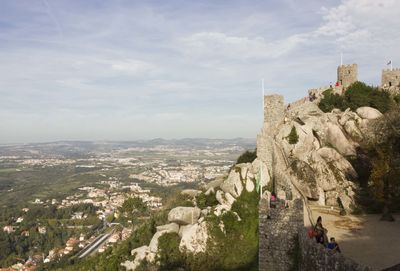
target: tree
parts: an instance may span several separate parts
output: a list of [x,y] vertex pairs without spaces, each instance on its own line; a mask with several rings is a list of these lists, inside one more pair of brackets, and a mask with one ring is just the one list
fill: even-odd
[[257,151],[255,150],[253,151],[247,150],[238,157],[236,164],[247,163],[252,163],[257,157]]
[[288,140],[289,144],[296,144],[298,142],[299,136],[298,136],[296,128],[293,125],[291,131],[288,136]]
[[121,210],[123,212],[127,212],[125,213],[132,214],[133,212],[137,212],[141,214],[142,214],[146,213],[148,209],[146,204],[140,198],[136,197],[131,197],[127,199],[126,199],[122,205]]
[[393,204],[393,199],[397,200],[399,199],[400,185],[400,113],[400,107],[395,107],[379,119],[371,123],[371,128],[375,137],[370,139],[368,143],[370,147],[375,155],[372,161],[372,169],[369,181],[369,185],[376,200],[384,205],[383,210],[382,220],[394,221],[394,219],[390,212]]

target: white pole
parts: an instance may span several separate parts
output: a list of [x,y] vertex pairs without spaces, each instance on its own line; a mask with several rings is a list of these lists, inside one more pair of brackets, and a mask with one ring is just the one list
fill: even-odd
[[264,87],[264,79],[261,79],[262,89],[262,98],[263,110],[264,112],[264,98],[265,94]]
[[343,53],[341,51],[341,60],[340,64],[342,67],[343,63]]

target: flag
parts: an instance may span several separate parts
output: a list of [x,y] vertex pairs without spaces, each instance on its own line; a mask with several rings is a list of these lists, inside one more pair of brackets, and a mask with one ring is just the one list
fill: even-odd
[[387,64],[387,65],[391,65],[392,63],[392,61],[390,59]]

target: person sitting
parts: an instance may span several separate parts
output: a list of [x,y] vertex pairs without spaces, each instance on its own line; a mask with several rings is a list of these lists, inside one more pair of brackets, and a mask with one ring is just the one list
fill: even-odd
[[273,208],[277,208],[278,200],[275,193],[273,191],[271,194],[270,203],[270,207]]
[[334,237],[332,237],[331,236],[330,241],[327,246],[327,248],[335,252],[337,252],[341,253],[340,247],[339,246],[337,242],[336,242]]
[[316,224],[314,228],[315,236],[317,243],[319,243],[323,245],[325,245],[325,235],[327,231],[326,230],[323,226],[322,223],[322,218],[320,215],[317,219],[317,220]]

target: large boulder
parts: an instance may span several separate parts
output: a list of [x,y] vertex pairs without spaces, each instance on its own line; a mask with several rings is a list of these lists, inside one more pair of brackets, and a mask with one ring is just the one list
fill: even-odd
[[221,189],[225,192],[230,194],[235,197],[235,198],[240,196],[243,190],[243,185],[241,180],[240,171],[241,170],[232,169],[234,170],[231,170],[228,177],[220,186]]
[[158,249],[158,241],[160,237],[164,234],[170,232],[166,230],[162,231],[159,231],[154,234],[150,242],[149,247],[150,252],[157,253]]
[[192,225],[184,226],[182,231],[180,233],[182,237],[180,243],[179,247],[182,252],[185,251],[195,254],[206,251],[207,244],[208,238],[208,233],[207,224],[204,220],[203,222],[196,224]]
[[357,126],[355,121],[353,120],[349,120],[343,126],[347,134],[349,134],[351,138],[352,138],[357,141],[361,141],[363,138],[363,136],[360,130]]
[[218,202],[222,205],[228,206],[230,210],[230,208],[231,206],[235,200],[235,199],[230,193],[226,193],[220,190],[219,189],[216,193],[216,198]]
[[296,176],[297,182],[299,183],[299,187],[307,198],[313,200],[318,200],[319,198],[319,193],[315,173],[313,169],[310,165],[303,161],[299,160],[295,160],[291,165],[291,167]]
[[165,231],[174,232],[178,233],[179,231],[179,225],[176,223],[170,223],[168,224],[167,224],[159,226],[156,227],[157,231]]
[[254,183],[251,179],[247,178],[245,186],[246,187],[246,191],[249,192],[253,192],[255,187]]
[[382,116],[382,113],[377,110],[377,109],[370,107],[361,107],[357,109],[356,112],[360,117],[364,119],[370,119],[368,120],[375,119],[376,119]]
[[168,221],[171,222],[178,223],[176,224],[183,225],[192,224],[196,223],[200,215],[200,209],[196,207],[176,207],[171,210],[168,215]]
[[326,133],[326,137],[327,143],[331,144],[336,150],[343,155],[355,155],[356,153],[354,146],[352,145],[343,133],[339,126],[335,124],[331,123],[327,123]]

